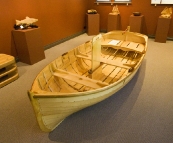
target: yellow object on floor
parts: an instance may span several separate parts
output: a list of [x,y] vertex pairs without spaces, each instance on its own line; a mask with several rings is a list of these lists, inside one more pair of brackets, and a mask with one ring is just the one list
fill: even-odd
[[0,88],[10,83],[18,78],[19,76],[17,69],[17,68],[14,57],[9,55],[4,54],[0,54]]

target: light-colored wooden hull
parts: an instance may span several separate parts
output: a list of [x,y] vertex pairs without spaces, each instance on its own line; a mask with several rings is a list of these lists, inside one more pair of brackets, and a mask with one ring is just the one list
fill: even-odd
[[[98,60],[102,60],[100,66],[91,74],[87,73],[91,66],[92,68],[90,57],[91,53],[87,51],[88,47],[87,45],[91,46],[89,42],[76,48],[68,53],[68,59],[65,53],[61,58],[56,60],[52,62],[42,70],[36,78],[33,84],[32,88],[28,93],[30,99],[32,104],[40,127],[43,131],[50,132],[60,124],[65,118],[74,113],[82,109],[95,104],[104,100],[109,97],[115,93],[127,84],[133,77],[139,68],[143,59],[145,55],[144,53],[133,51],[124,51],[120,49],[120,51],[115,57],[115,51],[116,53],[115,47],[106,49],[104,44],[102,44],[102,57]],[[125,40],[121,38],[122,31],[114,32],[108,33],[103,36],[103,40],[108,39]],[[134,41],[134,39],[136,40],[135,36],[134,36],[133,42],[137,42],[144,45],[144,50],[146,53],[147,41],[147,37],[143,35],[140,35],[145,38],[137,37],[138,41]],[[129,65],[133,66],[133,70],[129,71],[130,67]],[[122,56],[120,53],[127,54]],[[77,72],[74,74],[72,74],[73,71]],[[132,37],[134,33],[130,33]],[[105,59],[106,63],[102,63]],[[113,33],[114,37],[111,37]],[[96,72],[96,75],[93,74]],[[81,53],[79,57],[79,53]],[[137,62],[134,64],[132,63]],[[112,59],[115,58],[115,60]]]

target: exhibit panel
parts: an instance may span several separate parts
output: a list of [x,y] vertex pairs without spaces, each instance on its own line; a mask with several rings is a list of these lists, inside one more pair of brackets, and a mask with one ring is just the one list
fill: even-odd
[[[112,2],[131,2],[131,0],[115,0]],[[96,2],[111,2],[113,0],[96,0]]]
[[96,0],[96,2],[107,3],[107,2],[110,3],[131,3],[131,0]]
[[151,0],[151,4],[173,4],[173,0]]
[[113,0],[116,2],[131,2],[131,0]]
[[96,2],[111,2],[111,0],[96,0]]

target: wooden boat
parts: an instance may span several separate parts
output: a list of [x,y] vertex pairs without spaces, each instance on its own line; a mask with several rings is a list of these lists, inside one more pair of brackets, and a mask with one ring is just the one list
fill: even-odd
[[31,102],[35,112],[38,123],[41,129],[46,132],[49,132],[56,128],[66,117],[82,109],[97,103],[107,98],[118,91],[123,87],[130,81],[137,71],[140,66],[143,59],[145,55],[147,48],[147,36],[141,34],[130,32],[117,31],[113,31],[103,35],[99,35],[95,36],[92,40],[85,43],[75,48],[59,57],[53,61],[48,65],[39,73],[34,81],[31,89],[28,93]]

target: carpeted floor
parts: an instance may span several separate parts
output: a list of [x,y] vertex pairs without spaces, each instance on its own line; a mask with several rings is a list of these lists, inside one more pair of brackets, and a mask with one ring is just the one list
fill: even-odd
[[17,63],[20,76],[19,79],[0,89],[0,143],[173,143],[173,87],[172,89],[173,82],[173,41],[167,41],[167,43],[158,43],[154,42],[154,39],[149,39],[148,44],[148,50],[144,61],[140,69],[132,80],[120,91],[102,102],[74,114],[63,121],[55,130],[50,133],[45,133],[40,130],[38,125],[31,105],[27,95],[27,90],[29,90],[36,75],[49,63],[57,57],[70,49],[75,47],[87,41],[93,37],[86,34],[83,34],[77,37],[56,46],[45,51],[46,59],[43,60],[33,65],[29,65],[19,62]]

